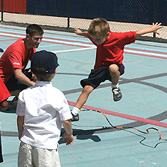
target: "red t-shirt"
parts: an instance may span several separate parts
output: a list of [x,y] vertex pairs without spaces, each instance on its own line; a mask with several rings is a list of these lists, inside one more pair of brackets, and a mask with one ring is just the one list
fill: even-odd
[[36,51],[36,49],[34,48],[29,48],[31,49],[26,48],[25,43],[24,45],[23,40],[24,38],[18,40],[7,48],[0,59],[0,76],[5,84],[14,74],[14,68],[23,69],[27,66],[29,60],[31,60],[32,56]]
[[122,60],[123,62],[123,54],[124,46],[131,43],[135,42],[136,38],[136,32],[134,31],[130,32],[118,33],[109,31],[111,32],[109,39],[104,42],[103,44],[99,45],[98,45],[94,42],[89,34],[88,33],[88,38],[97,46],[96,59],[95,65],[94,68],[95,69],[102,67],[108,66],[113,63],[116,64],[122,64],[123,66]]

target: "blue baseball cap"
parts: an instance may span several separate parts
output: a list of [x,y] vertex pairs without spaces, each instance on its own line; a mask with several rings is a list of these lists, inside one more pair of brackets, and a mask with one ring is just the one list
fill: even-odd
[[54,53],[43,50],[41,51],[39,51],[33,54],[35,55],[32,56],[31,63],[31,71],[35,74],[46,74],[46,73],[50,74],[55,73],[55,69],[59,66],[58,62],[58,58],[57,57],[55,53],[54,55]]

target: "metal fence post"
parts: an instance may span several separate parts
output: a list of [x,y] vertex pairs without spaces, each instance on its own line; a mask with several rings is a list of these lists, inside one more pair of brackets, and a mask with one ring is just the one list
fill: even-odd
[[3,0],[1,0],[1,22],[3,22]]
[[69,0],[67,2],[67,28],[71,27],[70,26],[70,18],[71,8],[70,10],[71,6],[71,3],[70,5],[71,1]]
[[[157,21],[157,0],[154,0],[154,23],[158,22]],[[156,37],[156,33],[154,31],[153,35],[154,39]]]

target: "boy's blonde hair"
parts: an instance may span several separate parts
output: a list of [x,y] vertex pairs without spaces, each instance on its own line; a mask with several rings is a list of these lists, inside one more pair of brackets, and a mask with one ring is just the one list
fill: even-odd
[[109,24],[108,23],[106,19],[100,18],[97,18],[93,19],[88,29],[88,33],[91,35],[96,36],[105,36],[110,30]]

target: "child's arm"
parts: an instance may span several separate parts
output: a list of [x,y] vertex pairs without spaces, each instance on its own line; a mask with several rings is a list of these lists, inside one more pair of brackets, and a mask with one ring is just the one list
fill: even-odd
[[19,140],[21,138],[24,128],[23,129],[24,121],[24,116],[19,116],[18,115],[17,120],[18,133],[20,134],[18,134]]
[[74,32],[78,35],[85,36],[83,37],[88,37],[88,32],[86,31],[84,32],[79,29],[74,29]]
[[72,125],[70,120],[65,120],[67,121],[63,121],[62,123],[65,130],[66,131],[63,135],[63,142],[65,140],[66,141],[66,145],[68,145],[72,144],[74,140],[73,135]]
[[159,29],[164,27],[160,25],[162,24],[160,23],[153,24],[155,23],[153,23],[152,27],[147,28],[139,30],[136,31],[136,35],[143,35],[149,33],[154,32],[158,34],[160,34],[156,31]]

